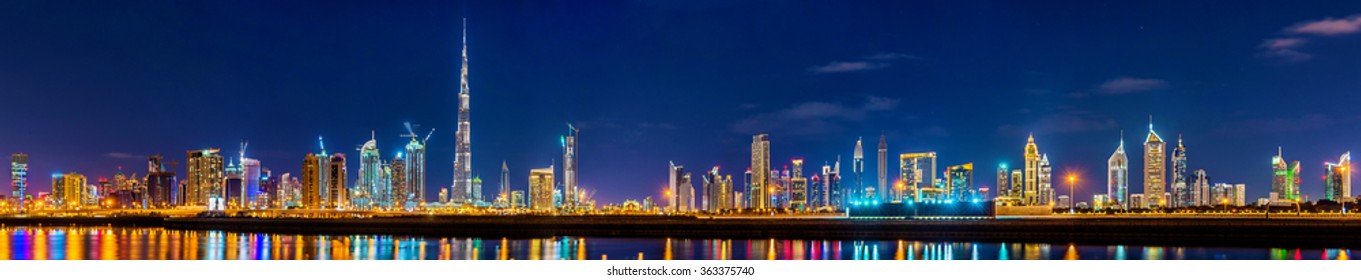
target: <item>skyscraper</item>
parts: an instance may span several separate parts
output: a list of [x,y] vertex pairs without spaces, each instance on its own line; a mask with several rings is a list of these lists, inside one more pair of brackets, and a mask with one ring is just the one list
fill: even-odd
[[1171,186],[1173,195],[1171,207],[1187,207],[1200,205],[1202,194],[1199,189],[1191,186],[1187,174],[1188,170],[1187,161],[1186,149],[1182,142],[1181,136],[1179,134],[1177,146],[1174,149],[1171,156],[1172,166],[1172,174]]
[[684,167],[670,162],[669,173],[669,184],[668,189],[669,197],[668,206],[672,212],[683,212],[692,210],[690,200],[691,200],[692,190],[686,188],[689,183],[689,174],[684,172]]
[[716,213],[727,210],[732,209],[732,205],[731,183],[730,176],[727,182],[719,172],[719,166],[715,166],[709,172],[701,177],[704,181],[705,205],[705,210],[712,213]]
[[145,203],[148,208],[167,208],[171,206],[172,200],[172,191],[177,182],[176,181],[175,173],[165,168],[163,164],[163,157],[158,155],[148,157],[148,171],[145,184],[147,191],[144,195]]
[[470,192],[469,204],[475,205],[479,205],[483,202],[482,187],[482,181],[479,176],[474,175]]
[[411,193],[409,193],[410,189],[407,184],[409,181],[407,177],[407,166],[406,161],[400,152],[390,163],[390,184],[389,188],[391,192],[390,199],[390,207],[394,209],[407,209],[407,202],[410,201]]
[[946,184],[947,188],[944,192],[948,194],[949,199],[964,201],[980,198],[978,192],[973,183],[973,163],[967,163],[948,167],[946,173]]
[[187,168],[185,198],[184,205],[193,206],[213,206],[209,203],[225,203],[220,201],[226,197],[226,190],[224,186],[225,174],[224,158],[217,152],[221,151],[215,147],[207,149],[187,151]]
[[874,187],[878,195],[873,199],[878,200],[884,200],[887,192],[893,188],[888,185],[887,176],[887,162],[888,152],[886,141],[886,135],[881,132],[881,136],[878,148],[878,163],[877,167],[878,185]]
[[262,168],[259,160],[250,158],[245,158],[242,152],[241,163],[241,167],[243,176],[244,188],[241,199],[243,208],[255,208],[266,204],[258,201],[258,197],[262,193],[261,182]]
[[1011,196],[1010,175],[1010,169],[1004,164],[999,164],[997,171],[996,178],[996,197],[1000,199],[997,200],[1002,200]]
[[405,181],[402,185],[406,187],[406,204],[410,204],[413,207],[419,207],[421,203],[426,202],[426,189],[425,158],[426,146],[430,135],[434,135],[431,129],[431,134],[421,141],[418,141],[414,131],[409,131],[412,139],[405,147],[405,152],[403,156],[405,162],[404,166],[405,170]]
[[1325,199],[1331,200],[1337,202],[1351,201],[1351,190],[1349,166],[1350,164],[1350,152],[1344,152],[1336,163],[1325,163],[1325,180],[1324,189]]
[[506,162],[504,160],[501,169],[501,175],[499,183],[500,187],[499,186],[498,201],[502,208],[503,207],[509,206],[510,198],[509,170]]
[[[376,145],[376,139],[372,138],[364,143],[358,151],[360,152],[360,166],[358,179],[358,183],[351,192],[355,195],[350,199],[352,207],[356,209],[370,209],[374,207],[384,207],[386,201],[383,196],[384,190],[381,190],[381,184],[382,163],[380,155]],[[452,195],[457,202],[460,197],[457,187]],[[466,191],[464,193],[462,197],[466,199]]]
[[1300,177],[1300,166],[1299,161],[1295,161],[1291,164],[1287,164],[1286,160],[1284,160],[1282,150],[1278,147],[1278,154],[1272,158],[1273,170],[1273,179],[1272,192],[1277,193],[1277,199],[1281,201],[1294,201],[1300,198],[1299,193]]
[[25,201],[25,197],[27,185],[28,161],[28,155],[23,153],[16,153],[11,155],[11,182],[12,196],[15,197],[18,204],[17,208],[23,209]]
[[1192,173],[1193,177],[1189,178],[1190,182],[1189,189],[1194,190],[1194,195],[1189,195],[1185,204],[1188,206],[1202,206],[1200,205],[1212,206],[1220,204],[1214,196],[1211,187],[1210,178],[1204,169],[1197,169]]
[[922,200],[923,191],[929,194],[935,194],[938,190],[934,189],[935,185],[937,168],[935,152],[924,152],[920,153],[905,153],[900,155],[900,176],[903,186],[896,186],[892,189],[894,194],[891,201],[910,201],[917,202]]
[[1023,202],[1027,205],[1040,205],[1039,192],[1039,170],[1041,157],[1032,134],[1028,138],[1027,143],[1024,147],[1023,160],[1024,158],[1023,185],[1020,195]]
[[346,165],[346,159],[344,153],[337,153],[331,155],[327,162],[329,166],[325,170],[328,174],[325,179],[327,184],[326,189],[329,196],[326,201],[328,209],[340,209],[348,206],[348,193],[347,180],[348,174]]
[[577,207],[579,195],[577,194],[578,190],[577,173],[578,166],[577,161],[577,139],[579,131],[569,123],[568,125],[569,131],[569,135],[562,137],[563,151],[563,176],[564,208],[573,209]]
[[555,190],[554,168],[551,166],[546,168],[531,169],[529,179],[529,206],[532,210],[545,211],[551,211],[554,209],[553,198]]
[[1053,186],[1052,166],[1046,154],[1041,154],[1041,158],[1039,164],[1039,172],[1037,176],[1038,181],[1037,186],[1037,192],[1038,196],[1035,205],[1055,205],[1055,192]]
[[810,192],[808,187],[809,179],[802,176],[803,164],[803,159],[793,159],[792,162],[793,167],[787,188],[789,193],[788,203],[790,208],[799,211],[808,210],[810,199]]
[[321,192],[326,186],[321,183],[321,178],[325,177],[329,175],[322,171],[327,164],[322,164],[330,158],[324,154],[318,158],[318,154],[308,153],[304,159],[301,171],[302,177],[301,181],[302,205],[303,209],[321,209],[323,206]]
[[1128,176],[1128,159],[1124,149],[1123,132],[1117,148],[1108,160],[1108,168],[1107,193],[1111,202],[1111,207],[1118,207],[1121,209],[1129,209]]
[[51,188],[52,192],[51,197],[53,203],[51,208],[60,208],[64,205],[65,191],[65,179],[64,174],[58,173],[53,173],[51,179]]
[[470,132],[470,91],[468,83],[468,65],[466,35],[466,19],[464,19],[462,62],[460,74],[460,90],[459,94],[458,123],[455,146],[456,154],[454,165],[454,180],[452,187],[451,198],[455,204],[468,203],[468,191],[472,188]]
[[751,153],[751,181],[749,185],[748,194],[750,202],[749,207],[756,209],[765,209],[769,207],[770,192],[768,191],[770,171],[770,143],[768,134],[758,134],[753,137]]
[[1166,190],[1166,158],[1165,143],[1157,134],[1153,129],[1151,121],[1149,125],[1149,130],[1144,147],[1144,179],[1143,198],[1145,205],[1137,205],[1134,207],[1143,208],[1166,207],[1168,200],[1164,197]]
[[853,153],[852,171],[855,180],[850,189],[845,195],[849,198],[855,200],[863,199],[867,198],[865,192],[865,186],[863,182],[863,171],[864,167],[863,156],[862,139],[858,137]]

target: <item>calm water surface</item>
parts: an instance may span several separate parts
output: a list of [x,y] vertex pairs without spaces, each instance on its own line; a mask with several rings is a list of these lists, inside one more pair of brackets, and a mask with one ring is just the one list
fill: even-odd
[[1250,259],[1289,260],[1312,259],[1347,260],[1351,254],[1348,249],[1177,247],[1072,244],[1062,243],[929,242],[902,240],[855,241],[851,240],[725,239],[607,238],[562,236],[542,239],[502,239],[387,235],[297,235],[116,227],[0,226],[0,260],[310,260],[315,259],[394,260],[473,260],[494,259],[547,260],[612,259],[689,259],[712,260],[743,259],[772,260],[1004,260],[1097,259],[1131,260],[1146,259]]

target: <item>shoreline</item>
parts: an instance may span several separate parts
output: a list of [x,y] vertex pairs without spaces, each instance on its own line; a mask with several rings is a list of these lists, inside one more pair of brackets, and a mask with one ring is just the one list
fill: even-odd
[[862,220],[823,218],[715,218],[684,216],[421,216],[351,219],[184,218],[166,218],[150,216],[123,216],[98,218],[54,217],[2,217],[0,221],[5,227],[26,225],[55,226],[78,225],[156,227],[183,230],[214,230],[261,233],[334,235],[364,234],[508,238],[543,238],[557,236],[611,237],[627,238],[822,239],[952,241],[1040,242],[1171,246],[1175,245],[1245,247],[1338,247],[1361,248],[1361,219],[1276,218],[1178,217],[1003,218],[979,220]]

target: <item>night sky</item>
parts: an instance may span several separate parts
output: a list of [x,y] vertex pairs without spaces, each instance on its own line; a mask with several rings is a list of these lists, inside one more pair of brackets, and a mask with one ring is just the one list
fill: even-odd
[[896,174],[898,153],[936,151],[941,167],[968,162],[977,164],[976,184],[993,186],[998,163],[1020,164],[1026,134],[1033,131],[1042,153],[1048,153],[1057,176],[1077,173],[1081,202],[1095,190],[1105,193],[1105,164],[1124,132],[1131,163],[1130,192],[1142,192],[1142,146],[1151,114],[1155,131],[1171,142],[1184,136],[1191,170],[1206,169],[1213,182],[1246,183],[1249,201],[1268,195],[1271,177],[1270,157],[1283,145],[1285,158],[1303,162],[1305,196],[1322,198],[1322,165],[1348,151],[1361,151],[1361,112],[1361,1],[1068,1],[644,1],[18,1],[0,1],[0,153],[30,154],[30,195],[49,190],[51,173],[75,171],[92,178],[111,177],[118,167],[144,175],[147,155],[161,154],[182,163],[187,150],[216,147],[234,156],[242,139],[251,142],[246,153],[277,174],[300,171],[304,154],[317,150],[317,136],[325,136],[328,150],[357,156],[355,149],[375,131],[381,152],[389,159],[405,144],[403,122],[420,124],[420,135],[435,127],[428,154],[429,200],[452,181],[461,20],[467,18],[474,172],[481,175],[489,198],[495,193],[502,160],[509,164],[513,189],[526,189],[528,170],[562,162],[560,140],[569,121],[581,128],[580,181],[602,204],[662,195],[669,160],[685,166],[697,177],[716,164],[738,181],[749,164],[751,134],[770,133],[772,166],[783,167],[793,158],[807,159],[806,174],[840,155],[847,184],[855,139],[865,138],[867,184],[875,179],[875,150],[881,130],[887,133],[891,174]]

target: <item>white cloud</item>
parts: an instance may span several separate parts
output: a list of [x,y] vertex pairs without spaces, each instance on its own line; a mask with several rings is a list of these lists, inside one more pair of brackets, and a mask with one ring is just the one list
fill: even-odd
[[1097,86],[1097,91],[1104,94],[1120,94],[1154,90],[1166,88],[1168,85],[1166,81],[1157,79],[1152,79],[1129,77],[1121,77],[1104,82]]

